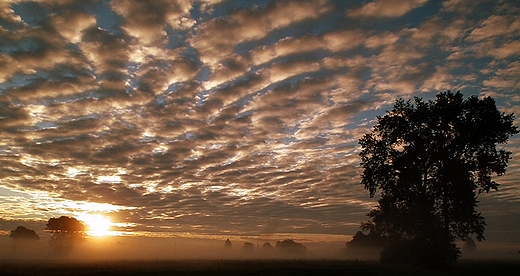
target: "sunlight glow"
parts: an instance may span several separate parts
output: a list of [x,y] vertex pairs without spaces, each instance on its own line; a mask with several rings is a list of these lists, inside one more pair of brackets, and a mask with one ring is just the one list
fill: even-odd
[[98,176],[97,179],[96,183],[100,184],[103,183],[107,183],[111,184],[116,183],[120,183],[121,181],[121,177],[116,175],[112,175],[110,176]]
[[67,172],[68,176],[72,178],[76,177],[77,175],[81,173],[80,170],[79,170],[75,168],[69,168]]
[[78,217],[79,220],[83,221],[86,225],[88,229],[87,231],[89,236],[94,236],[98,237],[111,235],[110,234],[110,228],[112,225],[112,223],[109,218],[106,217],[101,215],[84,213],[79,216]]

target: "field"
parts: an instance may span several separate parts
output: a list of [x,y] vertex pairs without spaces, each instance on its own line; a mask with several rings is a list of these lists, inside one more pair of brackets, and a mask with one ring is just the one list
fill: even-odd
[[87,275],[101,276],[108,275],[298,275],[418,275],[518,275],[520,268],[520,261],[463,261],[448,267],[435,269],[418,267],[383,265],[373,261],[335,260],[168,260],[155,260],[129,261],[98,261],[94,262],[38,261],[29,262],[15,261],[0,261],[0,275],[6,276],[13,275],[51,275],[55,276],[70,275],[78,276]]

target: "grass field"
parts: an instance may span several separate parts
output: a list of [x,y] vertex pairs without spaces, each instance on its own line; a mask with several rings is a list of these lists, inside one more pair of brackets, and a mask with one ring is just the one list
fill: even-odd
[[13,275],[51,275],[55,276],[68,275],[80,276],[85,275],[96,275],[100,276],[109,275],[294,275],[298,276],[302,275],[469,275],[520,275],[520,261],[462,261],[451,266],[437,269],[408,266],[401,266],[383,265],[373,261],[317,260],[176,260],[136,261],[131,261],[71,262],[59,261],[43,262],[0,261],[0,275],[6,276]]

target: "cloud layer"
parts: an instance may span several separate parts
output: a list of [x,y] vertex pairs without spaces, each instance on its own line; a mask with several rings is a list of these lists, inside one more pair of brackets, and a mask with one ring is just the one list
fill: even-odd
[[[282,232],[336,234],[353,233],[374,202],[361,187],[357,140],[372,126],[375,117],[391,107],[396,98],[417,96],[429,99],[438,91],[460,89],[466,95],[492,95],[503,111],[520,113],[519,55],[520,7],[513,1],[480,1],[479,6],[470,1],[289,1],[154,1],[116,0],[112,1],[6,1],[0,5],[0,215],[11,219],[44,219],[63,212],[75,213],[74,204],[103,203],[114,220],[134,229],[202,233],[230,233],[261,234]],[[503,188],[497,195],[513,207],[519,202],[518,161],[517,157],[511,162],[510,173],[502,178]],[[517,151],[519,142],[516,138],[508,147]]]

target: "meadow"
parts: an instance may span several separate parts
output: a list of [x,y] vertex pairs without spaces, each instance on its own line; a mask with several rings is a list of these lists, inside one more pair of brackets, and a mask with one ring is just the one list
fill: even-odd
[[141,275],[299,275],[416,275],[517,275],[520,271],[520,261],[480,260],[464,260],[445,268],[432,268],[381,264],[375,261],[341,260],[310,260],[306,259],[280,260],[270,259],[260,260],[147,260],[93,261],[16,261],[0,261],[0,275],[6,276],[15,275],[26,275],[57,276],[72,275],[76,276],[89,275],[98,276],[119,275],[124,276]]

